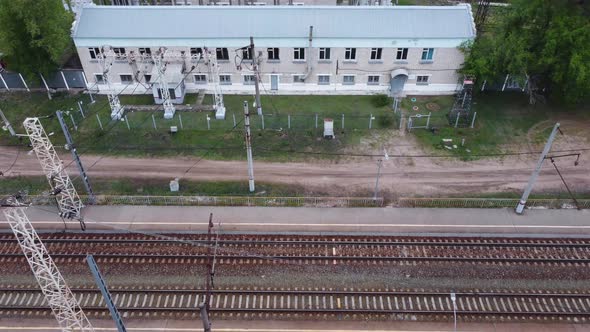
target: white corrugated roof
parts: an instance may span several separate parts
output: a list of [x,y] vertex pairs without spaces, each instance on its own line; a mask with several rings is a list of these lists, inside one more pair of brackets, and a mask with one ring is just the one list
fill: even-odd
[[76,41],[93,39],[103,41],[112,40],[111,45],[115,46],[122,40],[152,40],[169,41],[172,45],[180,40],[206,41],[221,38],[226,39],[243,39],[252,36],[257,39],[299,39],[307,41],[309,26],[313,26],[314,40],[331,39],[361,40],[368,39],[412,40],[417,39],[470,39],[476,37],[470,5],[457,6],[392,6],[388,7],[328,6],[167,6],[90,6],[84,8],[77,24],[74,35]]

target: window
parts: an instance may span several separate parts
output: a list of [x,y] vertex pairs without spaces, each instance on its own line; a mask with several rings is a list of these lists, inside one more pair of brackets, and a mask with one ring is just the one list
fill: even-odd
[[223,85],[231,85],[231,75],[230,75],[224,74],[226,75],[221,75],[219,76],[220,84]]
[[190,48],[190,52],[191,58],[197,58],[200,54],[202,57],[203,53],[202,48]]
[[246,85],[251,85],[255,84],[255,75],[244,75],[243,78],[243,84]]
[[355,83],[355,76],[353,75],[344,75],[343,78],[343,85],[354,85]]
[[151,81],[151,77],[153,76],[150,75],[144,75],[145,82],[148,83]]
[[328,75],[318,75],[318,84],[321,85],[329,85],[330,81],[330,76]]
[[432,61],[433,59],[434,48],[424,48],[422,53],[421,60],[424,61]]
[[139,48],[139,54],[142,55],[151,55],[151,48]]
[[346,48],[345,51],[345,60],[356,60],[356,48]]
[[279,60],[279,48],[267,48],[268,58],[268,60]]
[[252,60],[252,52],[250,52],[250,48],[247,48],[242,50],[242,56],[243,60]]
[[117,57],[121,57],[125,55],[126,51],[125,52],[125,48],[113,48],[113,52],[115,53]]
[[95,79],[97,84],[103,84],[105,83],[104,78],[105,77],[101,74],[95,74]]
[[378,85],[379,83],[379,76],[377,75],[369,75],[367,84],[370,85]]
[[195,75],[194,76],[195,84],[206,84],[207,82],[206,75],[202,74],[197,74]]
[[305,79],[303,78],[306,76],[302,75],[293,75],[293,83],[304,83]]
[[217,60],[229,60],[229,56],[228,49],[226,48],[217,48],[216,50],[216,54]]
[[294,48],[294,60],[305,60],[305,48]]
[[371,55],[370,59],[373,60],[381,60],[382,54],[382,48],[372,48],[371,51]]
[[429,76],[423,75],[421,76],[417,76],[417,79],[416,84],[423,85],[427,85],[428,83]]
[[93,48],[89,48],[90,58],[93,59],[97,59],[100,54],[100,49],[97,47],[91,47]]
[[319,48],[319,60],[330,60],[330,48]]
[[133,82],[133,78],[132,75],[125,74],[121,74],[123,75],[120,75],[121,83],[129,83]]
[[399,48],[397,49],[396,60],[407,60],[408,48]]

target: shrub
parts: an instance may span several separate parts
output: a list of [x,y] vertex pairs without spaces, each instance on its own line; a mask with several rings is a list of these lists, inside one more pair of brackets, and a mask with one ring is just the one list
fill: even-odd
[[376,95],[372,97],[372,104],[376,107],[383,107],[389,105],[391,101],[390,102],[390,98],[386,95],[382,94],[378,95]]

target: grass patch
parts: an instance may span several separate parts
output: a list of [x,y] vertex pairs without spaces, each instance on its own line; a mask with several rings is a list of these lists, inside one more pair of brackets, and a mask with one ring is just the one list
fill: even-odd
[[[405,115],[417,113],[427,114],[429,110],[425,107],[428,102],[435,102],[441,106],[440,111],[432,112],[431,125],[438,129],[434,132],[423,129],[418,129],[411,131],[421,143],[441,153],[458,156],[465,160],[478,159],[477,155],[511,152],[521,152],[526,145],[528,130],[537,123],[559,115],[573,115],[583,120],[589,118],[580,110],[564,110],[548,105],[538,104],[533,106],[528,104],[527,97],[519,93],[478,93],[474,98],[473,110],[477,115],[474,128],[455,128],[448,122],[447,115],[451,108],[453,101],[452,97],[418,98],[416,102],[412,103],[409,98],[404,99],[402,106],[406,111]],[[534,142],[541,142],[545,141],[551,128],[535,134],[532,138]],[[459,148],[448,151],[441,143],[444,138],[452,139]],[[413,106],[418,106],[418,111],[411,110]],[[461,143],[464,138],[466,144],[461,148]]]
[[[213,113],[192,112],[188,113],[178,112],[173,120],[164,120],[161,112],[128,112],[127,117],[130,129],[125,121],[111,121],[106,96],[95,96],[96,103],[91,104],[87,95],[56,94],[52,100],[48,100],[46,95],[41,93],[12,93],[0,95],[0,105],[17,131],[23,133],[22,122],[26,117],[53,115],[56,110],[70,110],[79,129],[74,130],[71,121],[67,121],[80,153],[143,156],[167,156],[182,155],[203,156],[209,159],[244,159],[243,118],[243,100],[253,103],[253,95],[224,95],[227,112],[226,120],[215,120]],[[286,161],[313,158],[333,158],[321,153],[335,153],[360,143],[362,137],[370,136],[369,121],[373,130],[388,130],[396,126],[389,103],[381,106],[374,106],[372,96],[262,96],[264,111],[264,131],[261,117],[251,107],[251,123],[254,154],[258,159]],[[58,120],[54,117],[41,120],[47,133],[53,132],[52,142],[59,150],[65,143]],[[153,98],[149,95],[121,96],[121,104],[153,104]],[[324,118],[333,118],[337,139],[327,140],[322,138]],[[19,140],[9,137],[7,132],[0,132],[1,143],[17,144]],[[86,118],[82,118],[77,105],[78,100],[83,100]],[[187,95],[186,103],[196,103],[196,95]],[[170,134],[170,126],[178,126],[179,133]],[[203,103],[212,103],[212,97],[207,95]],[[97,115],[101,120],[104,130],[100,129]],[[232,130],[235,116],[237,125],[236,129]],[[206,116],[210,117],[209,128]],[[344,114],[344,130],[342,120]]]
[[[250,194],[247,181],[213,181],[215,182],[181,180],[179,192],[169,192],[169,181],[164,179],[109,179],[93,177],[91,183],[95,193],[105,195],[175,196],[190,195],[217,196],[254,196],[287,197],[326,195],[326,193],[311,190],[299,185],[275,184],[260,182],[256,182],[256,192]],[[43,195],[49,191],[49,186],[45,177],[13,177],[1,179],[0,194],[12,194],[24,190],[31,195]],[[77,179],[74,184],[80,194],[85,193],[83,184]]]

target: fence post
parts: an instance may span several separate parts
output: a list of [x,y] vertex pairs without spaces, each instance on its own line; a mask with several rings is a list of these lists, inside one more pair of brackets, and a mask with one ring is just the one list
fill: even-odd
[[341,127],[343,130],[345,127],[345,121],[344,114],[342,114],[342,118]]
[[289,113],[288,118],[288,129],[292,128],[291,127],[291,117]]
[[316,112],[315,117],[315,127],[317,130],[318,126],[318,115]]
[[96,114],[96,117],[99,125],[102,131],[103,129],[104,131],[102,123],[98,114]]
[[128,128],[129,131],[130,129],[130,125],[128,121],[127,115],[124,116],[124,117],[126,124]]
[[372,122],[373,118],[372,114],[370,114],[369,121],[369,129],[372,129]]
[[235,113],[232,113],[233,123],[233,124],[234,129],[237,125],[236,120]]
[[30,92],[30,90],[22,75],[20,73],[18,74],[21,79],[21,80],[23,83],[27,91]]
[[263,131],[265,129],[264,114],[261,114],[261,119],[262,127]]
[[74,112],[68,112],[68,113],[73,124],[74,128],[77,131],[78,130],[77,125],[74,118],[72,113]]
[[206,116],[207,126],[208,130],[210,130],[210,119],[209,115]]
[[179,115],[179,120],[180,128],[183,129],[183,126],[181,114],[179,112],[178,117]]
[[81,114],[84,119],[85,117],[85,116],[82,106],[82,101],[78,101],[78,107]]
[[153,113],[152,116],[151,114],[154,129],[157,130],[156,122],[155,121],[155,117]]
[[427,129],[429,128],[429,124],[431,115],[431,112],[429,112],[426,125],[426,129]]
[[399,130],[402,130],[403,128],[403,112],[400,111],[400,119]]
[[6,87],[7,91],[10,91],[10,89],[8,85],[4,79],[1,73],[0,74],[0,80],[2,81],[4,86]]
[[471,126],[469,127],[474,128],[474,123],[476,118],[477,112],[474,112],[471,124]]
[[457,128],[459,120],[460,114],[460,112],[457,112],[457,115],[455,123],[454,128]]
[[70,88],[68,84],[64,74],[63,71],[60,71],[61,75],[67,90],[70,90]]
[[50,100],[52,100],[51,93],[47,83],[45,79],[41,73],[39,73],[40,76],[46,88],[49,101]]

